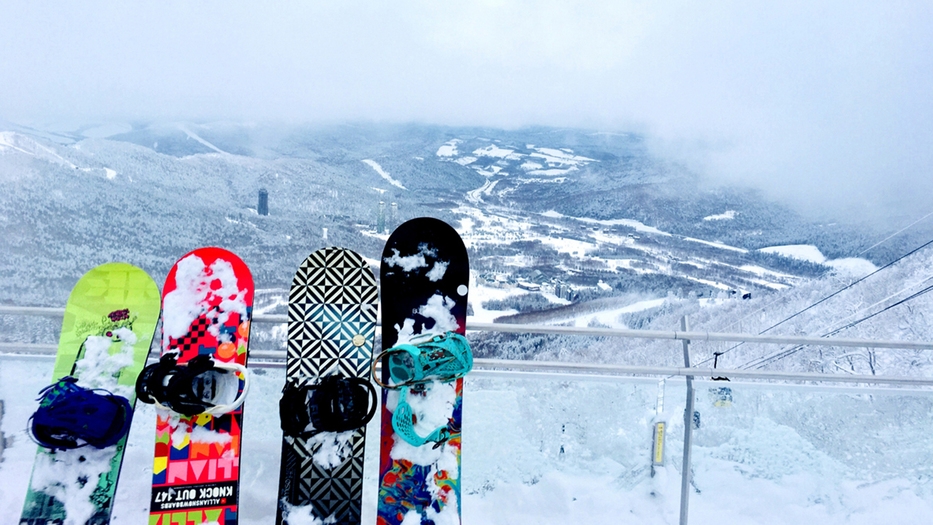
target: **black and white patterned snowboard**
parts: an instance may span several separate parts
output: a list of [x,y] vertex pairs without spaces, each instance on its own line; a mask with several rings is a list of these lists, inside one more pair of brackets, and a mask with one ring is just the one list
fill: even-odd
[[[370,372],[376,323],[378,294],[374,276],[367,262],[353,251],[333,247],[315,251],[301,264],[293,280],[289,296],[286,380],[298,387],[316,383],[321,378],[332,375],[367,378]],[[329,523],[360,524],[365,433],[365,427],[344,432],[321,432],[307,439],[284,436],[283,441],[277,524],[312,522],[315,518]]]

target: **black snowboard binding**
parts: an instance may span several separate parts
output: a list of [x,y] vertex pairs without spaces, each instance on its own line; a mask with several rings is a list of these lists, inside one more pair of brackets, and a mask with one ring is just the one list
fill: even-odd
[[[177,354],[170,353],[162,356],[159,362],[146,367],[137,378],[136,387],[137,396],[140,401],[190,417],[201,414],[217,416],[230,412],[238,408],[243,402],[248,389],[248,378],[245,367],[236,363],[217,362],[208,355],[199,355],[182,364],[177,364]],[[235,399],[225,404],[221,400],[239,387],[238,372],[242,374],[244,382],[242,391],[235,394]]]
[[320,432],[342,432],[362,428],[372,419],[378,406],[376,390],[367,380],[355,377],[344,377],[334,375],[321,378],[320,383],[298,387],[291,381],[286,383],[280,403],[281,428],[286,436],[306,439]]
[[53,450],[57,449],[68,450],[90,445],[96,448],[104,448],[114,445],[127,434],[131,423],[132,409],[130,402],[125,398],[102,389],[88,389],[78,385],[75,377],[67,376],[40,391],[39,408],[30,419],[29,435],[40,446]]

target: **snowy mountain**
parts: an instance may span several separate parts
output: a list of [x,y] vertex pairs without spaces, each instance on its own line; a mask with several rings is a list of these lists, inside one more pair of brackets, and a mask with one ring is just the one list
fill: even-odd
[[[269,291],[270,313],[282,311],[283,295],[296,265],[311,251],[329,245],[347,246],[376,262],[389,229],[406,219],[424,215],[440,217],[456,227],[469,247],[474,278],[472,310],[476,319],[510,322],[565,322],[673,328],[681,311],[708,312],[710,329],[727,329],[715,319],[744,317],[757,305],[775,302],[804,305],[817,291],[800,300],[791,299],[805,290],[825,290],[868,273],[917,238],[903,235],[862,254],[879,235],[844,223],[815,223],[749,190],[711,186],[682,166],[652,155],[639,135],[542,128],[516,130],[370,125],[303,127],[176,123],[145,125],[120,124],[83,126],[71,132],[44,132],[13,125],[0,132],[0,177],[6,190],[0,197],[0,224],[6,233],[0,240],[0,303],[23,305],[61,306],[75,280],[89,267],[116,259],[143,266],[159,283],[177,257],[200,245],[221,245],[238,253],[252,269],[258,288]],[[481,355],[528,355],[522,338],[494,336],[490,345],[477,345]],[[54,340],[54,331],[11,328],[12,340]],[[256,213],[259,189],[268,190],[269,216]],[[764,319],[737,331],[756,331],[769,325]],[[256,334],[274,346],[282,343],[271,334]],[[761,311],[763,317],[784,315],[773,308]]]
[[[327,244],[346,244],[374,258],[382,246],[372,234],[377,226],[380,201],[397,204],[395,222],[421,215],[436,215],[465,230],[474,230],[475,262],[482,268],[486,251],[521,254],[577,265],[624,269],[637,282],[644,273],[670,276],[689,275],[691,264],[725,273],[721,288],[767,287],[795,277],[820,275],[826,268],[757,251],[761,248],[806,242],[816,244],[831,257],[850,255],[862,242],[858,231],[809,223],[789,210],[746,191],[723,189],[702,190],[696,176],[649,154],[638,137],[543,129],[511,131],[404,126],[337,126],[322,128],[267,128],[254,126],[174,124],[145,126],[95,126],[53,135],[24,128],[0,132],[0,174],[6,191],[0,200],[0,213],[5,231],[0,269],[12,277],[0,287],[0,300],[22,304],[60,304],[74,279],[90,265],[120,257],[136,261],[157,276],[163,274],[178,255],[201,244],[222,244],[243,253],[264,287],[282,286],[290,279],[291,266],[312,249]],[[258,189],[269,191],[270,216],[255,214]],[[481,236],[509,228],[511,242],[485,242]],[[739,269],[745,264],[766,267],[776,273],[761,283],[759,272]],[[580,257],[567,252],[575,241]],[[704,220],[721,214],[727,219]]]

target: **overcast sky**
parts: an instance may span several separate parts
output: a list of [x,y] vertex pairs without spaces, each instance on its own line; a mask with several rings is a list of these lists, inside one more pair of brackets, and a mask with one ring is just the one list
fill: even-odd
[[899,202],[917,211],[933,211],[933,2],[851,1],[540,0],[313,1],[43,2],[0,0],[0,118],[16,122],[101,122],[138,119],[175,120],[321,121],[370,120],[513,127],[532,124],[643,132],[654,140],[659,152],[678,157],[719,180],[741,181],[802,203],[894,209]]

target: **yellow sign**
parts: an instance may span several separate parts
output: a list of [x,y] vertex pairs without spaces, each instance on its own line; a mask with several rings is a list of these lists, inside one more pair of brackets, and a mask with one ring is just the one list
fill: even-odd
[[655,424],[654,437],[654,446],[653,463],[656,465],[663,465],[663,456],[665,424],[664,422],[659,422]]

